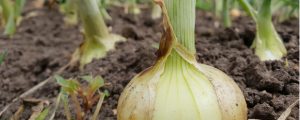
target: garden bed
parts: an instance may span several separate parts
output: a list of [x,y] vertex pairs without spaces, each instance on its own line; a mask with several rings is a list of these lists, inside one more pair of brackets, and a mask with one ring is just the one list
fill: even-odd
[[[282,61],[274,61],[260,62],[251,49],[249,48],[255,36],[255,24],[249,17],[241,17],[236,19],[232,28],[226,29],[218,25],[212,14],[197,11],[196,28],[196,45],[198,62],[213,66],[223,71],[234,79],[242,90],[246,99],[248,107],[248,117],[264,120],[274,120],[278,118],[285,109],[297,99],[299,98],[299,47],[299,28],[298,19],[293,19],[280,23],[274,25],[281,36],[288,51],[287,57]],[[78,27],[65,27],[63,20],[63,16],[57,11],[46,8],[38,9],[33,9],[27,8],[23,13],[24,19],[19,27],[15,36],[11,39],[2,35],[0,37],[0,51],[6,50],[8,54],[4,62],[0,67],[0,106],[1,110],[6,105],[10,103],[16,97],[54,74],[58,69],[67,64],[73,51],[79,46],[83,39]],[[152,20],[150,17],[150,12],[147,8],[141,15],[135,16],[123,14],[123,8],[111,7],[109,12],[113,19],[112,21],[107,21],[113,32],[122,35],[127,38],[127,41],[118,43],[116,49],[108,53],[107,57],[94,61],[86,66],[83,72],[76,69],[67,69],[61,75],[66,78],[75,78],[85,75],[101,75],[109,85],[102,88],[109,91],[110,96],[105,99],[101,109],[99,119],[103,120],[112,120],[116,119],[116,111],[118,99],[123,89],[133,76],[145,69],[153,64],[156,58],[155,53],[161,36],[162,28],[161,20]],[[53,104],[59,91],[59,85],[53,80],[29,97],[49,100]],[[20,104],[20,100],[10,107],[0,119],[8,119],[17,109]],[[287,120],[299,120],[299,104],[293,110]],[[63,112],[58,112],[56,118],[58,120],[65,119]],[[27,119],[31,111],[27,111],[28,113],[23,114],[22,118]],[[33,11],[36,15],[32,16]]]

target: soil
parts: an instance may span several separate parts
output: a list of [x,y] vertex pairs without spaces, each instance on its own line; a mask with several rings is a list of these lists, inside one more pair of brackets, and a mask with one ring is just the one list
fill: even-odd
[[[299,98],[299,48],[299,38],[298,19],[293,19],[280,23],[276,23],[275,26],[283,40],[289,54],[281,61],[272,61],[262,62],[254,55],[252,50],[249,48],[255,36],[255,24],[249,17],[240,17],[235,19],[231,28],[225,28],[219,25],[218,21],[209,13],[197,11],[196,32],[196,44],[198,61],[215,67],[223,71],[234,79],[243,91],[249,109],[248,114],[249,119],[274,120],[278,118],[285,109],[297,99]],[[19,95],[50,76],[61,67],[67,64],[73,51],[79,46],[83,39],[78,26],[70,27],[64,26],[63,17],[58,11],[46,8],[34,9],[27,7],[23,13],[24,18],[15,35],[12,39],[0,34],[0,52],[6,50],[8,54],[4,62],[0,67],[0,107],[1,109]],[[117,43],[115,51],[110,51],[106,57],[92,62],[85,67],[84,71],[80,71],[76,69],[68,70],[64,71],[61,75],[66,78],[77,78],[83,75],[101,75],[109,85],[101,89],[107,89],[111,95],[104,100],[101,110],[99,119],[103,120],[112,120],[116,119],[115,111],[117,106],[117,102],[120,94],[126,85],[135,75],[153,64],[156,57],[155,54],[162,32],[161,20],[152,20],[147,9],[138,16],[127,15],[123,13],[121,8],[113,7],[108,11],[114,20],[106,22],[112,28],[112,32],[125,36],[128,41]],[[29,97],[48,100],[52,105],[59,91],[59,86],[53,81],[52,81]],[[22,101],[17,101],[0,119],[7,120],[16,110]],[[293,108],[288,120],[299,120],[299,105]],[[65,118],[61,108],[54,119],[59,120],[64,120]],[[31,110],[27,110],[20,118],[28,120]],[[32,13],[37,14],[32,17]]]

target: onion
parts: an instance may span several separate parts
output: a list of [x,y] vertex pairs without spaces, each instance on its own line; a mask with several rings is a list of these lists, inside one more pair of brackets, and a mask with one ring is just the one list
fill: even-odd
[[164,33],[160,43],[160,47],[157,53],[158,54],[158,58],[155,64],[149,68],[135,76],[126,87],[119,99],[117,111],[118,115],[118,120],[247,120],[247,106],[242,92],[233,80],[223,72],[213,67],[202,64],[198,64],[195,58],[194,34],[195,18],[195,0],[155,0],[162,8],[164,24]]

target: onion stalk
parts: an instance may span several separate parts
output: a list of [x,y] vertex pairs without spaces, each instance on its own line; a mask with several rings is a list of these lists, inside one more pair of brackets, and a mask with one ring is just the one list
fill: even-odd
[[224,0],[213,0],[213,9],[214,15],[218,18],[223,17],[221,16],[222,12],[223,8],[222,10]]
[[285,47],[272,22],[271,4],[271,0],[264,0],[261,6],[257,12],[246,0],[239,0],[239,1],[241,5],[245,10],[252,18],[255,21],[256,25],[256,36],[252,44],[251,48],[255,48],[255,53],[262,61],[271,60],[279,60],[288,53]]
[[109,50],[113,50],[115,47],[115,43],[119,41],[123,41],[126,39],[121,36],[114,34],[109,33],[108,29],[102,16],[101,12],[100,12],[97,0],[75,0],[76,4],[77,11],[82,22],[84,30],[84,41],[76,51],[74,52],[70,63],[73,65],[77,63],[78,60],[80,64],[80,68],[83,69],[84,65],[91,62],[93,59],[97,59],[106,56],[106,54]]
[[242,92],[233,80],[228,76],[226,74],[215,68],[207,65],[197,63],[195,56],[196,51],[195,48],[195,0],[155,0],[161,7],[163,14],[164,33],[161,39],[159,49],[157,52],[158,58],[154,65],[134,77],[126,87],[120,97],[118,103],[117,111],[118,115],[118,120],[223,120],[247,120],[247,106]]
[[2,19],[2,23],[4,23],[5,27],[4,35],[10,35],[8,36],[12,37],[16,31],[16,27],[20,24],[22,18],[21,15],[22,10],[26,1],[24,0],[15,0],[14,2],[10,0],[0,0],[0,5],[2,9],[3,18]]
[[223,14],[222,15],[223,23],[225,27],[231,27],[232,23],[231,22],[230,11],[229,13],[230,9],[230,2],[232,1],[228,0],[223,0],[222,12]]

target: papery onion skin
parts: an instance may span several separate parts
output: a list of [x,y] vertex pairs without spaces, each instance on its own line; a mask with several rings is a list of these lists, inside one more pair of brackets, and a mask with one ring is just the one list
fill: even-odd
[[199,68],[203,69],[202,72],[207,75],[211,77],[210,79],[216,91],[220,108],[222,109],[222,120],[247,120],[247,106],[246,102],[244,98],[245,98],[242,92],[238,86],[234,81],[234,80],[221,71],[213,67],[203,64],[198,65],[200,66]]
[[[190,71],[184,71],[189,69],[183,69],[165,74],[163,73],[167,71],[162,68],[158,70],[153,67],[133,79],[128,85],[122,94],[119,100],[118,113],[118,120],[187,120],[185,119],[194,120],[246,120],[247,116],[247,109],[244,97],[238,86],[234,82],[232,79],[218,69],[202,64],[195,67],[191,64],[187,63]],[[181,74],[179,73],[189,72],[189,74]],[[165,76],[170,77],[170,79],[165,79]],[[183,79],[177,79],[178,76]],[[194,76],[199,75],[199,78]],[[172,76],[172,74],[177,74]],[[190,84],[185,84],[186,82]]]

